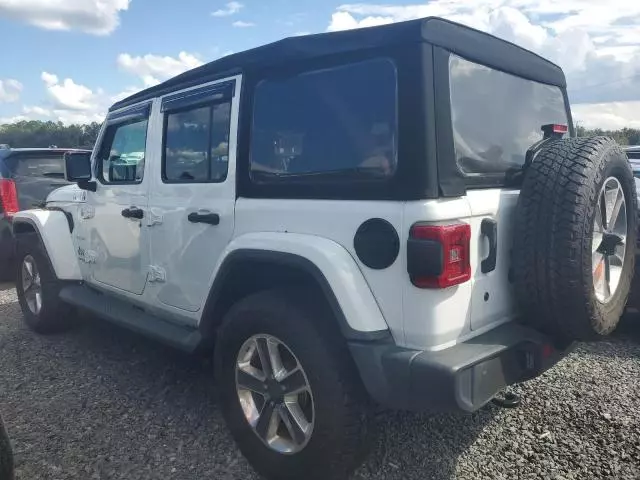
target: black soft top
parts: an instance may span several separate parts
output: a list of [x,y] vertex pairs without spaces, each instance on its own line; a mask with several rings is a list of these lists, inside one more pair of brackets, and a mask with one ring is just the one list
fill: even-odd
[[373,50],[414,43],[427,42],[447,49],[459,55],[486,65],[533,80],[566,88],[565,77],[560,67],[527,50],[488,34],[441,18],[430,17],[424,19],[414,20],[381,26],[336,32],[286,38],[276,42],[224,57],[181,74],[158,85],[137,93],[113,105],[109,111],[116,110],[175,91],[218,78],[268,68],[332,56],[338,56],[358,51]]

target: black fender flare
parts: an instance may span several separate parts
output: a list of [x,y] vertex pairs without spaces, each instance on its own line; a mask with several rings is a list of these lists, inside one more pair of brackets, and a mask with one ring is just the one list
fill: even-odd
[[201,329],[206,337],[220,324],[214,314],[216,306],[220,300],[225,284],[229,279],[234,269],[242,263],[250,262],[265,263],[295,269],[304,273],[314,280],[322,292],[332,312],[345,339],[353,341],[378,341],[389,338],[391,334],[388,329],[372,331],[359,331],[352,328],[349,324],[336,297],[332,288],[321,270],[311,261],[297,254],[269,250],[249,249],[239,249],[230,253],[224,260],[219,269],[210,291],[203,310]]

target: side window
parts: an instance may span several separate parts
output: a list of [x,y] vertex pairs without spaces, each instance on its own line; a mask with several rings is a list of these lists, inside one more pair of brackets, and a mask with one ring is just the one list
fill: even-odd
[[226,102],[212,105],[190,107],[165,114],[165,130],[163,169],[163,181],[170,183],[217,183],[222,182],[227,178],[228,166],[230,125],[231,102]]
[[251,144],[251,177],[254,182],[275,182],[299,179],[306,181],[386,179],[395,173],[397,161],[396,72],[393,62],[383,59],[377,59],[334,68],[309,72],[290,78],[267,79],[256,86]]
[[104,183],[139,183],[143,180],[148,120],[145,118],[108,126],[99,152],[98,163],[98,178]]

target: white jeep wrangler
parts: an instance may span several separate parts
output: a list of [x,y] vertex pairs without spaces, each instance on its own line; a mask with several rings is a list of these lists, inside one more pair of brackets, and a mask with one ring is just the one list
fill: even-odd
[[91,158],[77,152],[66,157],[66,177],[78,183],[51,193],[45,208],[20,212],[13,218],[19,256],[18,295],[28,326],[41,333],[67,328],[78,308],[189,351],[213,347],[222,409],[234,438],[255,469],[268,478],[336,479],[348,476],[364,457],[371,405],[414,410],[478,410],[507,385],[533,378],[558,361],[576,341],[599,339],[614,330],[625,304],[634,267],[636,193],[632,173],[622,150],[608,138],[575,138],[563,73],[559,67],[530,52],[486,34],[441,19],[432,18],[374,28],[293,38],[217,60],[118,102],[110,110]]

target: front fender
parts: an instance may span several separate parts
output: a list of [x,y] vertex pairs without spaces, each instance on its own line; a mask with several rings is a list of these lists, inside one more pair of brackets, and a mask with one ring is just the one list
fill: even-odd
[[63,280],[82,280],[81,272],[75,251],[69,226],[69,222],[64,212],[57,210],[32,209],[18,212],[13,216],[13,230],[19,242],[19,236],[22,232],[34,230],[38,235],[50,260],[53,269],[58,279]]
[[347,250],[334,241],[319,236],[291,233],[261,232],[241,235],[232,240],[222,254],[213,278],[218,279],[224,275],[219,275],[235,258],[252,255],[260,257],[288,263],[292,266],[303,268],[316,277],[327,294],[334,297],[348,329],[355,333],[388,333],[388,326],[374,297],[359,268]]

